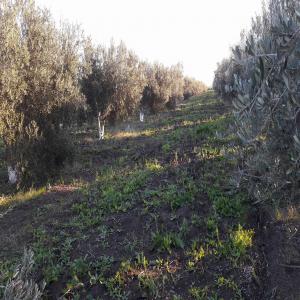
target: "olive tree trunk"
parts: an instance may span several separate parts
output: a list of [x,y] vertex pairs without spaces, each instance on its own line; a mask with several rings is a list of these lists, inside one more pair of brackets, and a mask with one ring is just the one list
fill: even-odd
[[140,122],[144,122],[144,112],[142,111],[141,110],[139,116],[140,118]]
[[98,128],[99,136],[99,140],[103,140],[104,139],[104,135],[105,131],[104,132],[105,126],[104,121],[101,122],[101,114],[99,111],[98,116]]

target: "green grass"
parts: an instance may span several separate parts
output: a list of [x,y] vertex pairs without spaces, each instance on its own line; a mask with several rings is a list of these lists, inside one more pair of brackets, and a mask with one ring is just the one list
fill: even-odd
[[34,189],[30,189],[29,191],[23,192],[19,192],[14,195],[10,196],[4,196],[0,197],[0,213],[6,209],[13,206],[14,205],[18,205],[38,198],[46,193],[46,189],[47,188],[43,187],[42,188]]
[[165,251],[171,254],[173,248],[184,248],[184,243],[180,235],[176,233],[172,232],[163,233],[161,232],[156,232],[152,234],[153,249],[159,252],[163,252]]
[[231,217],[239,219],[243,214],[244,213],[245,205],[245,195],[241,193],[239,194],[227,196],[221,190],[216,187],[210,187],[212,188],[208,188],[208,194],[209,198],[212,202],[215,210],[217,214],[218,214],[222,217]]
[[[95,141],[96,131],[79,131],[76,142],[80,145],[82,138],[89,143],[86,148],[80,149],[75,166],[67,171],[68,180],[74,181],[83,170],[94,174],[88,182],[81,180],[81,190],[67,194],[59,201],[43,205],[42,200],[37,204],[38,208],[32,207],[31,218],[35,228],[23,244],[32,248],[35,254],[35,270],[46,282],[46,292],[51,293],[52,289],[59,284],[59,295],[72,299],[95,299],[99,296],[93,291],[100,291],[103,299],[220,299],[228,294],[233,299],[239,299],[243,265],[253,246],[254,231],[246,228],[247,199],[243,191],[236,192],[229,189],[229,176],[237,162],[228,159],[224,153],[232,151],[233,147],[240,147],[239,143],[228,130],[232,117],[223,105],[211,92],[201,97],[195,97],[183,103],[182,107],[171,114],[166,113],[147,118],[145,123],[133,122],[132,127],[136,129],[131,132],[123,132],[120,128],[109,131],[108,138],[100,145]],[[35,197],[43,199],[44,189],[5,199],[7,207],[28,202]],[[11,274],[18,257],[7,255],[0,268],[0,285],[4,285]],[[204,276],[206,268],[212,270],[210,276]]]

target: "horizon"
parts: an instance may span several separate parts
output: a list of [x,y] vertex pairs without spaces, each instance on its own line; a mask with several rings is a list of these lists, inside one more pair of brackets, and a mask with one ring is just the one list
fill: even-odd
[[[215,0],[207,2],[197,0],[179,1],[165,0],[162,4],[157,0],[147,1],[129,0],[125,2],[120,0],[103,0],[99,1],[89,0],[82,2],[76,2],[69,0],[44,0],[36,0],[37,5],[43,8],[48,8],[56,22],[63,20],[80,25],[86,35],[91,37],[94,43],[108,46],[112,39],[117,43],[124,41],[127,47],[135,52],[141,59],[153,62],[159,62],[169,66],[180,62],[183,66],[185,75],[204,82],[207,86],[211,87],[217,63],[230,54],[230,48],[239,42],[241,31],[249,28],[252,18],[261,11],[262,0],[245,1],[235,0],[229,0],[225,3]],[[212,23],[212,18],[219,21]],[[208,24],[212,27],[207,29]]]

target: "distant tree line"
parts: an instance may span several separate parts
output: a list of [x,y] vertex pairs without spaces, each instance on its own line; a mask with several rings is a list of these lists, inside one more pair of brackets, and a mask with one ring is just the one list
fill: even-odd
[[258,204],[268,200],[278,203],[283,200],[288,203],[300,198],[300,88],[300,2],[296,0],[270,0],[263,8],[262,15],[253,19],[250,31],[243,33],[240,44],[232,49],[231,56],[220,63],[215,73],[214,88],[218,95],[228,102],[232,103],[239,137],[245,142],[249,150],[248,159],[239,173],[239,184],[244,184],[248,187],[249,191]]
[[5,158],[8,168],[17,178],[18,186],[29,186],[36,183],[40,183],[55,175],[67,159],[72,159],[73,153],[72,143],[67,132],[68,127],[76,121],[85,121],[92,118],[98,118],[99,126],[107,122],[113,124],[117,121],[126,119],[141,110],[155,113],[167,108],[174,108],[182,100],[201,93],[206,88],[204,84],[198,81],[184,77],[182,68],[179,64],[168,68],[158,63],[152,64],[140,60],[134,52],[127,49],[123,42],[116,46],[113,42],[108,48],[93,45],[90,39],[84,37],[80,29],[69,24],[56,25],[47,10],[37,7],[33,0],[1,0],[0,5],[0,135],[5,148]]

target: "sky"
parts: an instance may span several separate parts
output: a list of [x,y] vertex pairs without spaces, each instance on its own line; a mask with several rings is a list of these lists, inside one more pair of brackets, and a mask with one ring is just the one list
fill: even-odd
[[229,48],[239,42],[241,30],[249,28],[251,21],[251,17],[260,12],[262,0],[83,0],[35,0],[40,7],[48,7],[56,21],[66,20],[72,23],[80,24],[86,35],[91,36],[95,44],[109,45],[112,38],[116,42],[123,40],[128,48],[132,49],[140,58],[152,62],[158,61],[168,66],[179,62],[183,65],[185,75],[201,80],[210,86],[212,83],[217,63],[229,55]]

